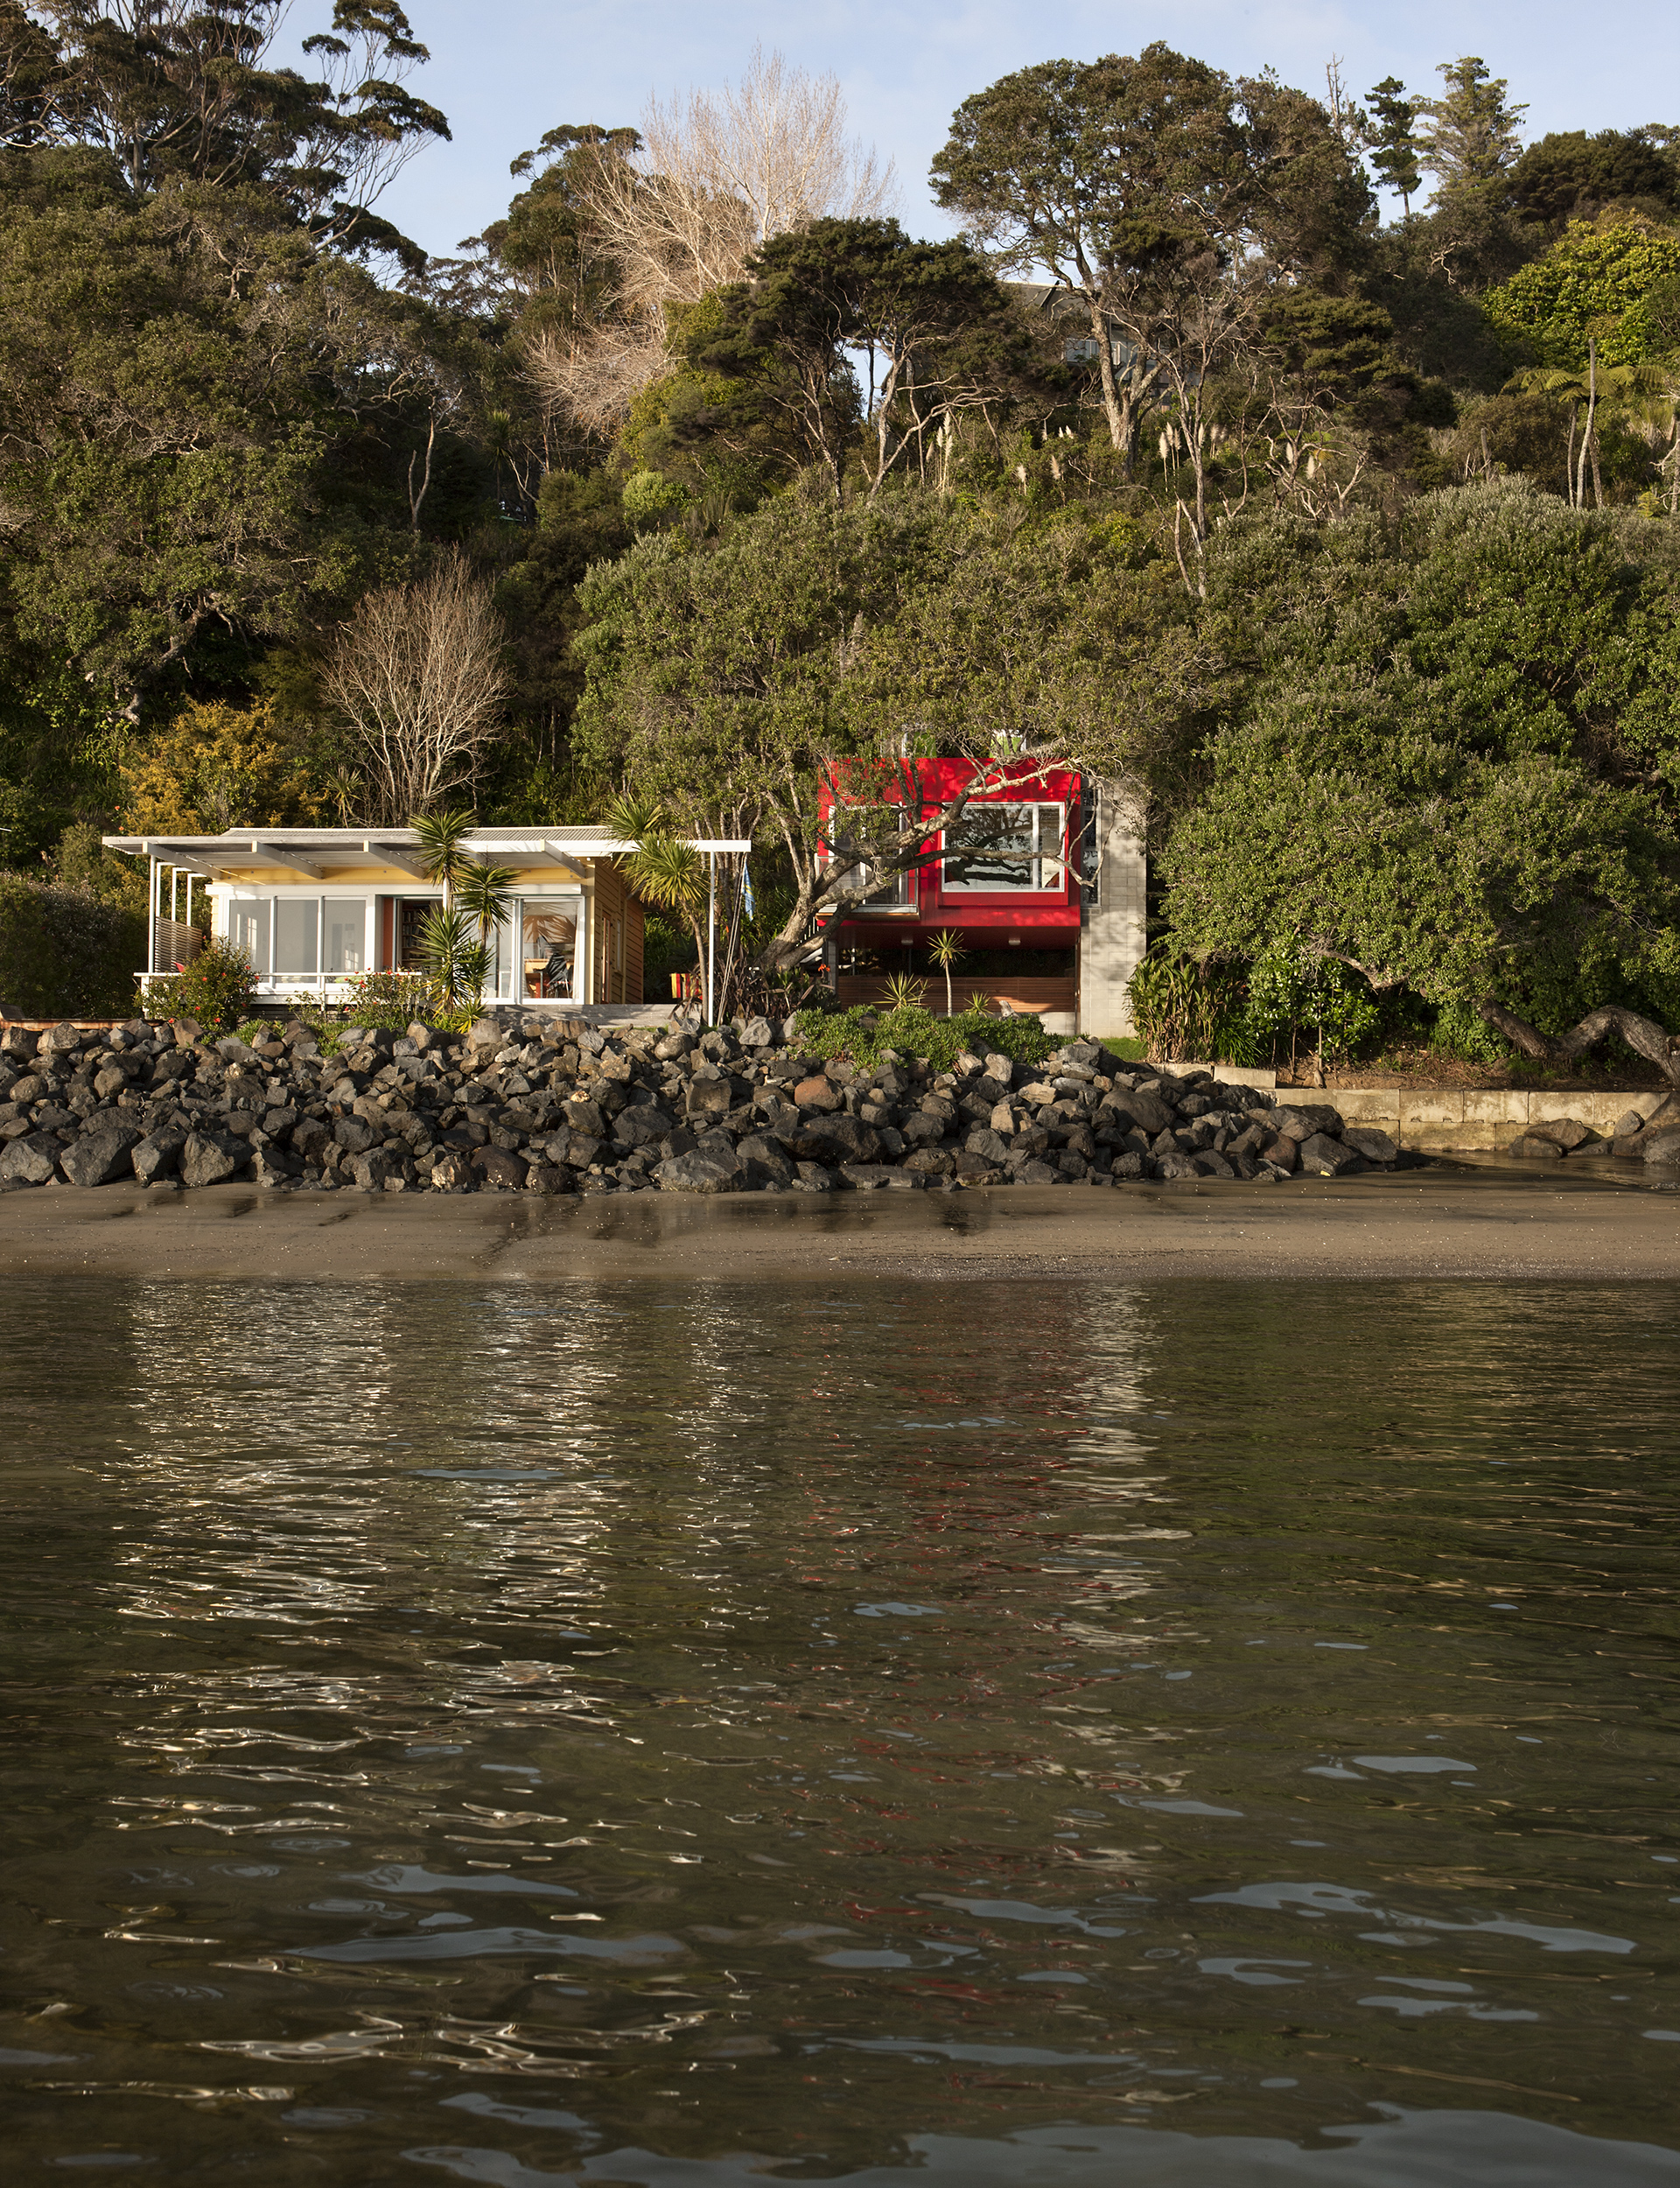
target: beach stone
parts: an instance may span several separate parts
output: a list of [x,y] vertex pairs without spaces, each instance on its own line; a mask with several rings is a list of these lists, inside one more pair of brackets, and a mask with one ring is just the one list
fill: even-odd
[[998,1167],[1006,1162],[1011,1151],[1009,1146],[998,1133],[989,1127],[977,1127],[968,1135],[964,1144],[964,1154],[979,1159],[989,1167]]
[[1648,1164],[1680,1163],[1680,1123],[1654,1131],[1645,1139],[1641,1150],[1642,1158]]
[[37,1132],[12,1140],[0,1156],[0,1182],[17,1182],[32,1185],[44,1185],[56,1175],[63,1145],[54,1133]]
[[898,1165],[858,1164],[841,1166],[841,1176],[855,1189],[919,1189],[925,1187],[927,1181],[923,1173],[910,1171]]
[[129,1126],[101,1123],[66,1147],[59,1161],[61,1173],[71,1184],[85,1188],[104,1185],[133,1172],[130,1151],[143,1135]]
[[251,1160],[251,1174],[259,1183],[276,1183],[301,1176],[304,1166],[301,1158],[276,1147],[270,1146],[258,1150]]
[[0,1055],[15,1062],[32,1058],[36,1055],[39,1039],[38,1032],[16,1025],[7,1025],[0,1034]]
[[229,1136],[194,1132],[187,1137],[181,1152],[179,1166],[183,1182],[190,1188],[206,1187],[227,1180],[247,1163],[250,1151],[245,1143]]
[[795,1174],[793,1165],[778,1144],[763,1134],[749,1134],[739,1140],[737,1152],[741,1161],[748,1165],[748,1175],[754,1182],[772,1182],[785,1185],[793,1182]]
[[458,1151],[448,1151],[434,1161],[430,1174],[430,1182],[435,1190],[457,1191],[469,1189],[475,1182],[471,1162],[466,1154]]
[[84,1036],[75,1027],[66,1022],[62,1022],[50,1027],[40,1036],[38,1053],[46,1055],[65,1055],[79,1050],[83,1045]]
[[1337,1176],[1362,1168],[1363,1159],[1355,1150],[1324,1132],[1315,1132],[1299,1144],[1298,1157],[1303,1174]]
[[523,1189],[529,1166],[522,1156],[509,1150],[490,1145],[475,1151],[471,1159],[473,1169],[485,1185]]
[[377,1142],[382,1135],[365,1118],[352,1115],[338,1119],[332,1127],[332,1139],[348,1154],[353,1156],[369,1151]]
[[917,1172],[930,1177],[951,1175],[955,1171],[957,1157],[950,1151],[935,1147],[916,1148],[904,1158],[903,1166],[906,1171]]
[[172,1175],[178,1169],[187,1134],[180,1130],[164,1129],[140,1139],[131,1150],[130,1160],[134,1173],[144,1183]]
[[290,1146],[308,1161],[318,1161],[322,1149],[332,1136],[325,1120],[314,1118],[303,1118],[295,1124],[290,1137]]
[[[1371,1163],[1391,1164],[1397,1160],[1399,1150],[1396,1142],[1380,1128],[1363,1126],[1347,1126],[1342,1134],[1343,1141]],[[1254,1126],[1225,1151],[1229,1156],[1240,1147],[1242,1152],[1249,1153],[1264,1144],[1266,1136],[1264,1127]]]
[[745,1168],[737,1156],[728,1161],[698,1149],[661,1162],[652,1175],[660,1190],[704,1195],[718,1195],[739,1190],[746,1181]]
[[791,1099],[800,1110],[811,1109],[829,1113],[841,1109],[843,1098],[839,1089],[827,1075],[819,1073],[803,1078],[793,1088]]
[[1611,1136],[1614,1141],[1629,1138],[1642,1131],[1645,1120],[1643,1115],[1637,1110],[1631,1109],[1622,1114],[1613,1127]]
[[1530,1133],[1524,1133],[1518,1136],[1508,1144],[1506,1151],[1508,1156],[1522,1160],[1560,1160],[1565,1151],[1550,1138]]
[[1553,1140],[1563,1153],[1568,1154],[1592,1140],[1595,1136],[1591,1127],[1577,1119],[1565,1118],[1529,1125],[1529,1136]]
[[1237,1175],[1232,1164],[1219,1152],[1210,1148],[1198,1151],[1192,1159],[1194,1168],[1200,1175],[1230,1179]]
[[826,1167],[816,1162],[802,1161],[796,1164],[795,1189],[811,1192],[828,1192],[835,1189],[836,1181],[835,1174]]
[[624,1147],[634,1147],[662,1140],[675,1129],[675,1119],[654,1103],[640,1103],[626,1107],[612,1122],[612,1136],[616,1144]]
[[571,1192],[574,1182],[570,1171],[553,1164],[537,1161],[529,1166],[525,1181],[525,1189],[537,1194],[551,1196]]
[[726,1076],[690,1081],[685,1099],[686,1114],[691,1119],[723,1115],[737,1105],[743,1090],[737,1081]]
[[1160,1155],[1156,1161],[1156,1175],[1164,1181],[1172,1182],[1194,1178],[1200,1175],[1194,1158],[1187,1154],[1175,1151]]
[[816,1114],[808,1119],[803,1117],[788,1143],[795,1158],[823,1161],[828,1167],[837,1168],[846,1162],[870,1163],[879,1152],[879,1139],[873,1129],[841,1110],[830,1115]]
[[741,1028],[739,1038],[741,1047],[747,1050],[760,1050],[771,1048],[776,1044],[776,1031],[771,1021],[763,1016],[756,1016],[748,1020]]

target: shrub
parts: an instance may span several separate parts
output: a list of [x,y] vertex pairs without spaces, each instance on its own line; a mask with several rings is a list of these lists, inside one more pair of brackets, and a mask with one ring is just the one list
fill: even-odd
[[346,983],[349,994],[339,1022],[400,1032],[416,1020],[439,1031],[466,1033],[478,1013],[476,1006],[446,1008],[440,984],[430,974],[404,971],[388,971],[362,974]]
[[134,970],[144,961],[146,940],[145,917],[122,905],[102,901],[88,889],[44,885],[14,873],[0,874],[0,998],[9,1007],[32,1018],[122,1016],[134,1009]]
[[231,1032],[248,1018],[256,993],[256,976],[244,952],[224,938],[212,937],[203,946],[191,962],[168,977],[150,980],[144,994],[147,1016],[169,1019],[191,1018],[213,1033]]
[[924,1058],[936,1069],[948,1069],[964,1050],[1000,1052],[1018,1062],[1036,1063],[1062,1043],[1046,1034],[1036,1016],[994,1017],[984,1012],[969,1009],[949,1018],[936,1017],[924,1007],[884,1010],[858,1005],[845,1010],[801,1009],[794,1041],[801,1052],[821,1058],[844,1055],[856,1066],[873,1070],[888,1049]]

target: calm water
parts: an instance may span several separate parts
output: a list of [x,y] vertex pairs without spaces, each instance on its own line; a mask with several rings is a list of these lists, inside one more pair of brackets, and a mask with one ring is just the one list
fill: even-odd
[[777,2178],[1078,2188],[1680,2188],[1680,1855],[1675,1711],[1676,1288],[585,1288],[66,1284],[10,1291],[0,1371],[6,1435],[0,2068],[14,2178],[57,2166],[256,2183],[614,2183],[721,2188]]

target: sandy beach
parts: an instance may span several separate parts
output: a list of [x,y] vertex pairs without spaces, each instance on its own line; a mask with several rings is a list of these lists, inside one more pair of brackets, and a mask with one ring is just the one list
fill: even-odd
[[1099,1191],[1017,1187],[949,1195],[888,1192],[816,1197],[746,1196],[703,1199],[641,1194],[579,1199],[262,1192],[237,1185],[189,1193],[57,1187],[0,1197],[0,1271],[11,1279],[91,1273],[124,1278],[314,1280],[462,1279],[550,1282],[653,1279],[824,1281],[876,1272],[897,1280],[945,1281],[1046,1273],[1122,1280],[1298,1282],[1329,1278],[1648,1280],[1680,1277],[1680,1195],[1585,1173],[1546,1174],[1488,1165],[1266,1188],[1217,1180]]

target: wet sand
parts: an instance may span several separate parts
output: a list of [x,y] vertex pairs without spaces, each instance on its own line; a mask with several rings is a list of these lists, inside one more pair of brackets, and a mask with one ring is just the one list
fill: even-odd
[[322,1280],[460,1279],[545,1282],[624,1280],[829,1281],[875,1273],[900,1280],[1078,1276],[1119,1282],[1230,1280],[1282,1284],[1344,1279],[1647,1281],[1680,1277],[1680,1196],[1628,1179],[1487,1165],[1264,1188],[1215,1180],[1106,1189],[1038,1188],[705,1199],[645,1195],[580,1199],[262,1192],[237,1185],[178,1194],[117,1186],[86,1191],[60,1186],[0,1196],[0,1274],[10,1279],[85,1274],[127,1278]]

